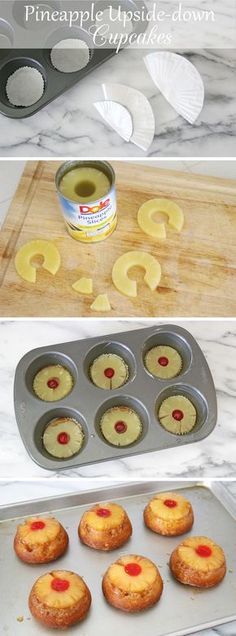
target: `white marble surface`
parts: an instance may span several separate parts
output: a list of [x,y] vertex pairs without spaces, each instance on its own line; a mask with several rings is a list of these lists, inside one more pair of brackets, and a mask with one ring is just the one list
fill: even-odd
[[[144,157],[145,153],[131,143],[126,143],[113,131],[107,127],[93,106],[94,102],[103,99],[101,83],[111,81],[126,84],[142,91],[150,101],[155,115],[156,124],[154,141],[146,154],[151,157],[158,156],[165,157],[230,157],[235,156],[236,146],[236,84],[235,79],[236,49],[205,48],[194,52],[189,50],[184,53],[196,66],[201,74],[205,85],[206,95],[204,108],[195,125],[192,126],[174,112],[156,88],[148,74],[142,58],[146,51],[132,50],[125,50],[106,63],[66,93],[35,115],[27,119],[18,120],[8,119],[0,114],[0,157],[7,157],[126,157]],[[222,18],[222,28],[228,7],[224,7]]]
[[[186,172],[189,173],[202,174],[208,176],[213,176],[231,179],[236,179],[236,160],[202,160],[198,161],[194,160],[183,160],[179,159],[175,160],[163,159],[148,159],[142,160],[138,163],[143,163],[145,166],[150,165],[154,167]],[[12,201],[26,163],[24,160],[5,160],[1,160],[0,171],[0,228],[1,228]]]
[[[0,503],[6,506],[9,504],[27,500],[47,497],[70,493],[88,489],[104,487],[113,485],[109,478],[109,483],[100,480],[96,480],[96,485],[85,479],[83,480],[56,480],[46,481],[36,480],[33,482],[18,482],[14,483],[10,481],[0,480]],[[195,636],[235,636],[236,632],[236,621],[230,623],[201,631],[202,632],[195,632]],[[236,481],[228,481],[223,483],[232,496],[236,499]]]
[[[212,434],[203,441],[178,448],[155,452],[128,458],[104,462],[90,466],[63,471],[57,474],[58,478],[64,476],[94,478],[136,479],[163,478],[190,478],[209,477],[227,478],[235,476],[236,462],[235,422],[236,404],[236,320],[196,321],[180,320],[175,323],[186,327],[196,338],[205,354],[213,374],[217,393],[219,414],[217,425]],[[41,468],[32,461],[25,450],[15,421],[12,392],[15,367],[21,357],[29,350],[35,347],[68,341],[86,337],[132,329],[154,324],[154,320],[113,320],[77,319],[79,320],[15,321],[2,321],[0,336],[0,425],[0,478],[19,478],[46,477],[51,480],[56,474]]]

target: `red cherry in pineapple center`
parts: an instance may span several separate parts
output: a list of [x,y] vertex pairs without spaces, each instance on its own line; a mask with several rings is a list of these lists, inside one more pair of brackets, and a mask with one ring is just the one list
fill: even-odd
[[62,432],[57,436],[57,440],[59,444],[64,445],[68,444],[70,440],[70,436],[66,432]]
[[177,409],[174,409],[172,413],[172,417],[177,421],[181,421],[183,419],[184,415],[184,414],[181,410]]
[[34,531],[38,530],[41,530],[45,528],[45,523],[42,521],[39,520],[37,521],[32,522],[30,528],[32,528],[30,529]]
[[160,357],[159,357],[158,361],[159,365],[160,365],[164,367],[166,367],[169,363],[169,361],[167,357],[166,356],[162,356]]
[[174,500],[170,499],[166,499],[165,501],[164,499],[164,505],[169,508],[175,508],[177,506],[177,502]]
[[127,424],[123,421],[117,421],[114,426],[115,430],[118,434],[122,434],[122,433],[126,432],[127,428]]
[[56,389],[59,386],[60,382],[58,378],[54,377],[55,378],[50,378],[47,383],[47,386],[52,389]]
[[129,562],[131,563],[126,564],[124,568],[126,573],[131,576],[137,576],[142,572],[142,568],[141,567],[138,563],[133,562]]
[[53,590],[59,592],[63,592],[67,590],[69,588],[70,584],[68,580],[57,578],[53,578],[52,583],[51,581],[51,586]]
[[97,516],[105,518],[109,517],[112,514],[110,510],[106,508],[98,508],[96,511]]
[[109,378],[107,379],[112,379],[115,373],[114,369],[112,368],[106,368],[104,372],[105,377]]
[[198,555],[204,558],[206,558],[210,557],[212,553],[212,549],[209,546],[205,545],[199,545],[195,550]]

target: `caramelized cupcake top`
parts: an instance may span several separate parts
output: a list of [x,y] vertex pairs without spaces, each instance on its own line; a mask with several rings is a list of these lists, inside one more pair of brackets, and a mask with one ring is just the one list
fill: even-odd
[[172,492],[167,492],[165,493],[158,493],[149,503],[149,505],[153,514],[164,520],[172,519],[177,520],[183,517],[188,515],[192,508],[191,503],[184,497],[178,493]]
[[207,537],[201,536],[186,538],[177,548],[180,559],[187,565],[194,569],[206,572],[220,568],[225,565],[225,556],[222,548],[218,545],[214,543],[214,541]]
[[142,556],[132,555],[125,555],[117,560],[116,562],[109,567],[107,574],[112,585],[120,589],[121,591],[129,593],[141,593],[151,587],[159,574],[157,568],[152,561]]
[[105,503],[103,504],[98,504],[94,506],[89,510],[85,512],[82,518],[83,522],[91,528],[98,531],[102,531],[111,529],[120,526],[123,522],[126,514],[123,508],[117,504],[113,503]]
[[58,534],[60,533],[61,525],[55,518],[33,517],[26,519],[24,523],[18,526],[17,530],[17,534],[21,541],[29,546],[37,544],[42,544],[47,543],[57,538]]
[[38,600],[44,604],[47,608],[66,609],[73,606],[82,600],[87,590],[87,587],[80,576],[72,572],[62,570],[58,570],[43,575],[38,579],[34,585],[33,590]]

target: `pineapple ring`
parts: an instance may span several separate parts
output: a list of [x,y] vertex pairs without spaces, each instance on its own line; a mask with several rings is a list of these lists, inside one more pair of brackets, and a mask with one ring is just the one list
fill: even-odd
[[91,528],[98,531],[110,530],[110,529],[118,527],[122,524],[125,516],[125,512],[123,508],[117,504],[113,503],[108,503],[104,502],[106,503],[96,505],[84,513],[82,518],[84,523]]
[[147,527],[158,534],[169,536],[176,536],[188,532],[192,527],[194,520],[193,510],[190,502],[184,497],[178,493],[173,492],[157,493],[148,503],[144,511],[144,521]]
[[32,614],[35,618],[48,627],[63,629],[75,624],[84,619],[88,612],[91,604],[91,594],[86,584],[80,576],[72,572],[62,570],[47,573],[39,577],[32,587],[29,598],[29,607]]
[[137,251],[131,251],[124,254],[118,258],[113,266],[112,275],[112,281],[117,290],[124,295],[131,297],[137,297],[137,282],[129,278],[128,275],[129,270],[133,267],[138,266],[145,270],[144,280],[148,287],[153,291],[156,289],[160,282],[161,276],[161,267],[158,261],[150,254],[146,252],[135,250]]
[[220,582],[224,577],[226,573],[226,562],[223,549],[210,538],[201,536],[187,538],[175,548],[171,555],[170,562],[170,568],[173,574],[181,583],[201,587],[212,587]]
[[35,544],[42,545],[57,538],[61,527],[59,522],[53,517],[49,518],[39,517],[30,517],[25,520],[24,524],[18,525],[17,532],[18,536],[23,542],[29,546],[34,546]]
[[65,459],[73,456],[81,450],[84,440],[84,433],[81,424],[72,418],[60,417],[52,420],[47,426],[43,435],[43,444],[48,453],[54,457]]
[[176,377],[181,372],[182,366],[182,359],[180,355],[177,350],[172,347],[163,345],[159,345],[152,348],[148,351],[145,357],[145,365],[148,371],[153,375],[161,379],[170,379]]
[[190,400],[184,396],[180,395],[175,395],[167,398],[163,401],[159,409],[159,413],[158,414],[161,425],[169,432],[178,435],[187,434],[193,429],[196,423],[197,416],[197,412],[194,406]]
[[129,370],[128,366],[122,358],[116,354],[109,353],[107,354],[102,354],[95,359],[91,365],[90,370],[90,376],[93,384],[100,388],[104,389],[109,390],[121,387],[128,381],[129,377]]
[[184,215],[182,209],[174,202],[168,199],[155,198],[157,199],[152,199],[144,203],[139,209],[137,218],[139,226],[144,233],[151,237],[159,240],[166,239],[166,228],[164,222],[155,222],[152,218],[154,213],[161,212],[165,213],[168,217],[168,225],[181,233],[184,222]]
[[118,609],[129,612],[134,612],[144,610],[156,604],[160,599],[163,589],[163,582],[158,569],[152,561],[142,556],[134,555],[125,555],[119,559],[108,568],[103,578],[102,587],[104,595],[108,603]]
[[38,398],[44,401],[56,401],[61,399],[68,395],[71,391],[73,387],[73,379],[71,374],[66,368],[61,365],[57,364],[58,365],[50,365],[42,369],[38,372],[34,378],[33,383],[33,389]]
[[32,517],[27,519],[26,519],[24,523],[18,525],[14,540],[14,549],[18,557],[24,562],[33,564],[48,563],[55,560],[64,554],[68,546],[69,539],[66,531],[56,518],[50,517],[46,518],[42,517]]
[[31,263],[32,258],[41,255],[45,258],[42,267],[53,275],[56,274],[60,267],[61,261],[60,254],[56,246],[51,241],[43,240],[32,240],[21,247],[18,251],[15,257],[15,267],[17,272],[21,278],[31,283],[36,283],[37,268]]
[[105,440],[114,446],[118,446],[125,447],[135,442],[140,438],[142,431],[142,423],[138,414],[132,409],[126,406],[119,406],[115,407],[112,407],[104,413],[100,421],[100,428]]

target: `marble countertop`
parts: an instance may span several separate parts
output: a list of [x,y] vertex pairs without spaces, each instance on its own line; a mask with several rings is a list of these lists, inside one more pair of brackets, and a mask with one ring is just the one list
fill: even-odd
[[[128,478],[137,479],[164,478],[227,478],[235,476],[236,463],[235,444],[236,380],[236,322],[232,320],[198,321],[181,320],[174,322],[187,328],[196,338],[205,353],[214,378],[218,401],[218,423],[212,434],[201,442],[182,446],[177,449],[171,449],[139,455],[133,457],[98,463],[90,466],[62,471],[56,474],[57,478],[68,477],[83,477],[89,479],[113,478],[123,480]],[[25,450],[19,434],[14,414],[13,397],[13,382],[15,368],[19,360],[28,350],[41,346],[132,329],[155,324],[154,320],[109,320],[77,319],[79,320],[1,321],[0,399],[1,408],[0,427],[0,438],[5,441],[0,446],[0,478],[26,478],[45,477],[49,480],[56,476],[55,472],[42,469],[32,461]]]
[[[81,480],[54,480],[46,481],[36,480],[33,482],[18,482],[4,481],[0,482],[0,494],[1,504],[6,506],[9,504],[27,500],[48,497],[56,497],[67,493],[78,492],[96,487],[96,489],[107,485],[112,486],[112,482],[109,478],[109,484],[101,480],[96,480],[96,486],[85,478],[81,484]],[[236,620],[230,623],[221,625],[214,628],[210,628],[199,632],[194,632],[195,636],[235,636],[236,632]],[[236,481],[232,482],[223,482],[231,496],[236,499]]]
[[[107,127],[92,104],[103,99],[101,86],[103,82],[116,82],[126,84],[143,92],[149,99],[155,115],[156,126],[154,140],[146,155],[150,157],[160,156],[165,157],[219,157],[226,156],[231,157],[235,156],[236,133],[236,88],[235,81],[236,49],[204,49],[184,52],[187,58],[192,61],[201,73],[206,89],[205,105],[201,114],[195,125],[191,125],[175,113],[155,87],[146,69],[143,61],[144,51],[130,49],[123,51],[42,110],[28,119],[8,119],[0,114],[0,157],[107,157],[134,157],[141,158],[145,156],[144,152],[132,144],[124,141],[112,130]],[[224,14],[221,22],[224,24]]]

